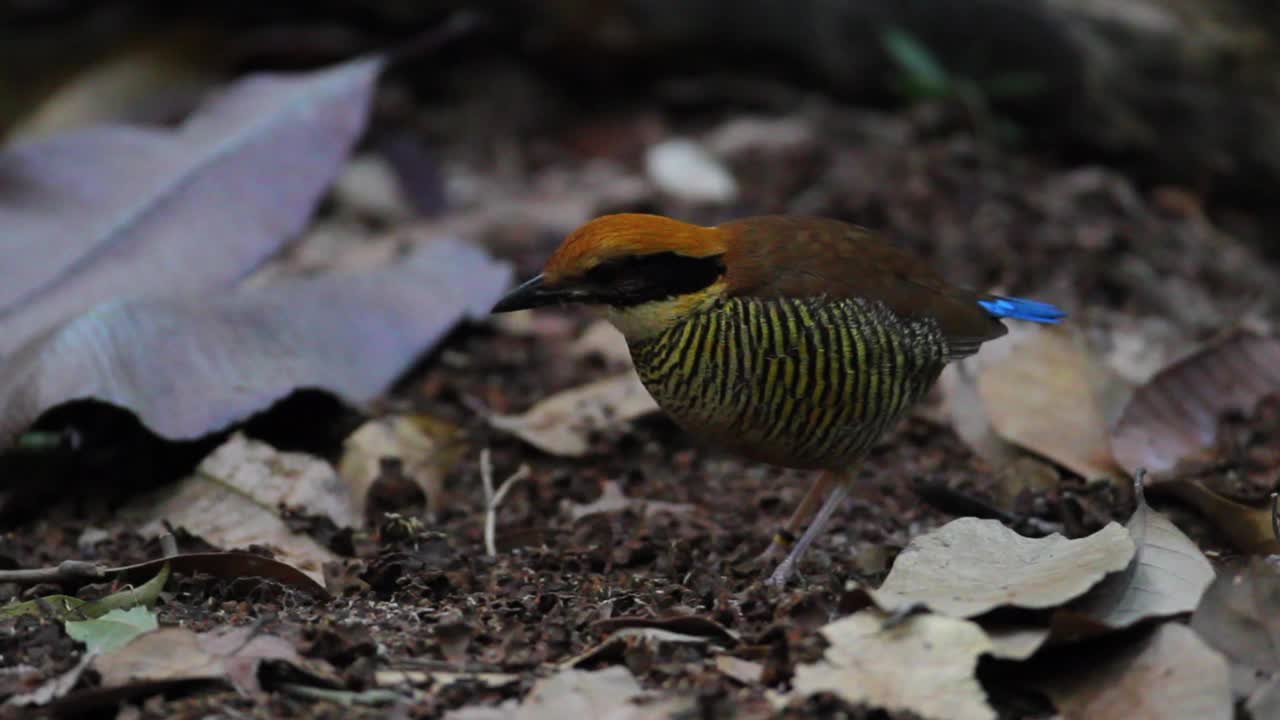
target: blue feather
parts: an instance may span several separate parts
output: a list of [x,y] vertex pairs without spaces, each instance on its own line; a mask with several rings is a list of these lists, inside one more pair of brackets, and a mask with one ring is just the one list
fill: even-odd
[[993,296],[987,299],[979,300],[979,304],[993,316],[999,318],[1004,317],[1041,323],[1058,323],[1068,315],[1054,304],[1025,299]]

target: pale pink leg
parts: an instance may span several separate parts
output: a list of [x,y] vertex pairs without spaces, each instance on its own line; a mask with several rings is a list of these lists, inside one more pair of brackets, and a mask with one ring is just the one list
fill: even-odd
[[783,527],[782,531],[775,533],[769,547],[760,558],[771,562],[782,556],[795,540],[795,536],[805,524],[809,522],[825,496],[836,481],[835,473],[823,470],[810,486],[808,490]]
[[849,481],[845,480],[836,484],[804,534],[796,543],[787,556],[778,566],[765,583],[777,587],[785,586],[793,573],[800,559],[809,546],[821,535],[832,516],[849,493]]

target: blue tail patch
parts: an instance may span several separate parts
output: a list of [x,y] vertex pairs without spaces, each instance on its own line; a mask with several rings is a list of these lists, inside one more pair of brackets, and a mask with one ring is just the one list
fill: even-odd
[[998,318],[1009,318],[1042,323],[1058,323],[1068,315],[1054,304],[1025,299],[994,296],[988,299],[979,300],[979,304],[992,315]]

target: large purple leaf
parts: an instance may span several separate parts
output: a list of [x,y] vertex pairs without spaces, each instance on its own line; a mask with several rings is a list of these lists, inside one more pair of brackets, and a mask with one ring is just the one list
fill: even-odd
[[95,399],[134,411],[144,424],[163,437],[185,440],[223,429],[299,389],[321,388],[357,404],[371,400],[463,317],[487,313],[510,282],[511,269],[471,244],[450,237],[428,242],[400,265],[369,273],[339,273],[240,290],[213,299],[196,295],[106,302],[30,342],[0,367],[0,447],[48,409],[76,399]]
[[0,357],[13,350],[38,332],[106,300],[179,291],[219,290],[233,285],[302,228],[363,129],[371,94],[382,60],[371,56],[311,74],[257,74],[238,82],[199,109],[178,130],[102,126],[2,150],[0,158]]

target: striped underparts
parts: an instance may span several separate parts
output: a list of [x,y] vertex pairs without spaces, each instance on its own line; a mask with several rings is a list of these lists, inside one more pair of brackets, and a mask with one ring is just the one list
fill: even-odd
[[770,299],[734,298],[719,300],[655,336],[630,347],[639,376],[659,404],[690,433],[763,461],[790,467],[842,469],[859,460],[883,432],[929,389],[940,373],[949,350],[935,321],[901,318],[881,303],[860,299]]

